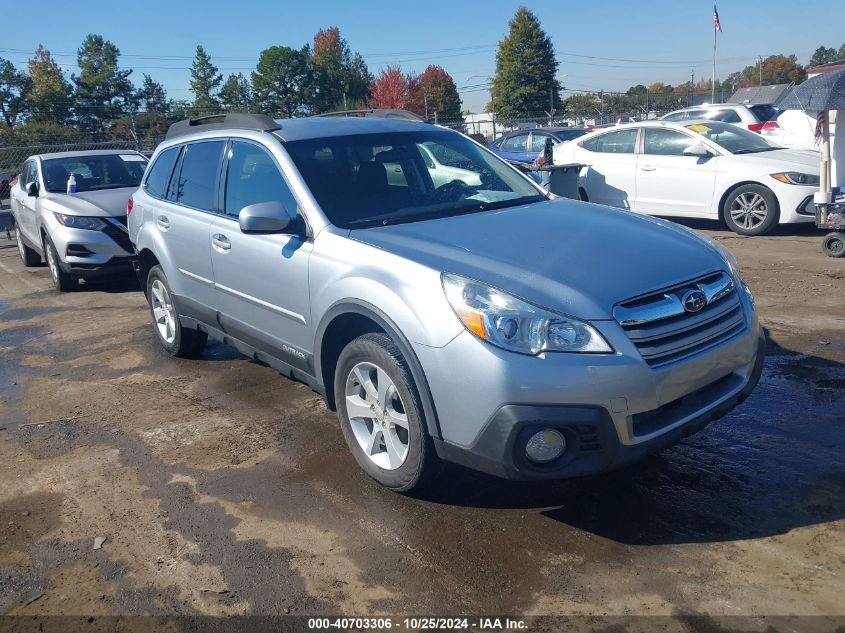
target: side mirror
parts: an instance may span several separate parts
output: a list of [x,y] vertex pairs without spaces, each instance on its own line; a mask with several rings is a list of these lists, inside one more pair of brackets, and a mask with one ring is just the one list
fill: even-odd
[[687,147],[683,150],[683,156],[706,157],[710,156],[710,153],[704,145],[700,143],[697,143]]
[[241,231],[246,234],[263,234],[284,233],[291,223],[291,219],[284,205],[277,201],[269,201],[246,206],[239,212],[239,226]]
[[38,183],[33,181],[26,185],[26,192],[28,196],[33,197],[37,197],[39,192]]
[[545,141],[544,150],[543,154],[544,160],[543,165],[552,165],[554,161],[553,158],[553,146],[554,148],[553,138],[547,137]]

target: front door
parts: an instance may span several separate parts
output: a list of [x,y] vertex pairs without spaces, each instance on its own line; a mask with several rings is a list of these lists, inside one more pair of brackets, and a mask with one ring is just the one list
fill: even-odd
[[636,175],[636,197],[632,206],[633,210],[651,214],[674,216],[710,216],[718,157],[683,156],[684,149],[701,142],[694,137],[676,130],[650,127],[644,129],[643,153],[638,156]]
[[[222,326],[235,337],[292,365],[308,371],[313,342],[310,326],[310,306],[308,286],[308,265],[313,243],[305,238],[304,218],[298,213],[298,203],[272,155],[259,144],[235,139],[228,150],[224,190],[224,215],[217,218],[211,228],[212,259],[215,284],[219,298]],[[292,220],[290,234],[245,234],[240,231],[238,220],[239,213],[245,206],[268,201],[279,201],[289,210]]]

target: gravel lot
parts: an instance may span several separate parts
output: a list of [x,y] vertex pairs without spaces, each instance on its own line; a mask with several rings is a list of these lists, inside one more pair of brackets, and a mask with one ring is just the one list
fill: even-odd
[[[381,490],[359,470],[345,446],[335,417],[316,394],[219,344],[210,345],[201,360],[174,360],[158,352],[143,296],[134,284],[92,284],[64,296],[51,291],[47,268],[23,269],[13,240],[0,239],[0,613],[24,615],[200,614],[574,614],[845,615],[845,276],[845,261],[824,258],[816,230],[790,228],[768,238],[741,238],[706,223],[696,226],[734,251],[755,296],[770,339],[764,379],[747,403],[703,432],[637,466],[605,476],[539,485],[511,484],[450,466],[440,488],[414,499]],[[108,539],[96,550],[95,537]]]

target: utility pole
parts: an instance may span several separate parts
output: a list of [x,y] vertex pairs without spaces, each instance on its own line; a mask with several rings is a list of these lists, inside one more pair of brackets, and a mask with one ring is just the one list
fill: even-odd
[[763,86],[763,79],[762,66],[763,60],[762,56],[758,56],[759,76],[759,86]]
[[424,91],[424,99],[425,115],[425,119],[428,120],[428,110],[427,99],[427,95]]
[[692,107],[692,99],[694,96],[694,85],[695,87],[694,78],[695,74],[693,69],[691,72],[691,77],[690,88],[688,94],[688,102],[687,107]]

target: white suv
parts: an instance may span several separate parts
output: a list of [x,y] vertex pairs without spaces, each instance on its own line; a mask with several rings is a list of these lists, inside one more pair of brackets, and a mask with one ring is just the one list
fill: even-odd
[[661,118],[661,120],[672,121],[682,121],[690,119],[705,119],[740,125],[754,132],[760,132],[766,122],[777,116],[779,110],[772,105],[758,104],[748,106],[735,104],[714,104],[688,108],[671,112]]

